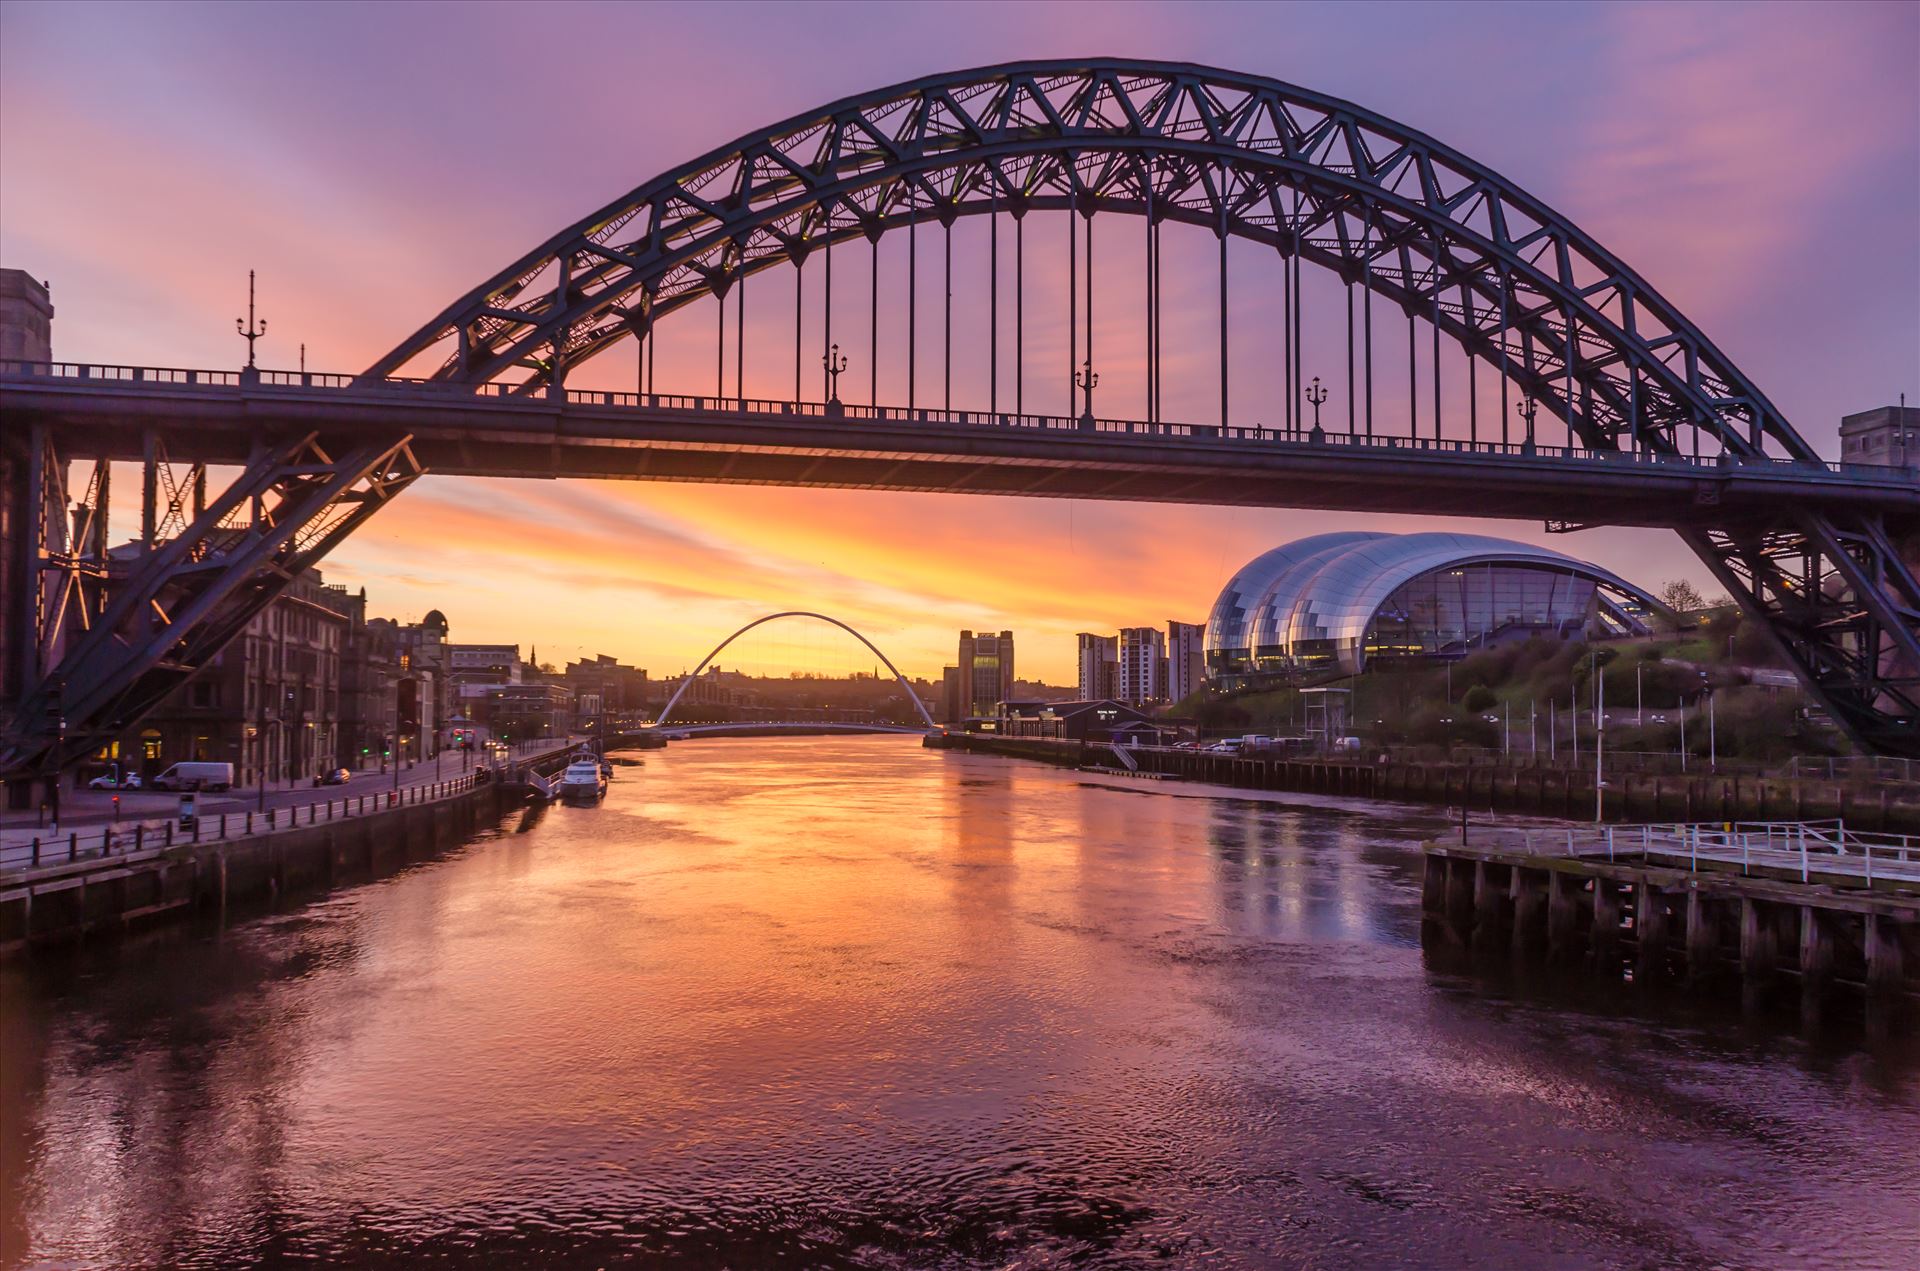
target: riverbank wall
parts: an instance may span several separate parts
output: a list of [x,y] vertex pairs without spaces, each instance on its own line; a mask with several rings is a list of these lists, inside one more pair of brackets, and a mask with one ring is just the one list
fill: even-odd
[[[955,733],[929,739],[930,746],[1033,760],[1069,767],[1132,771],[1241,788],[1373,798],[1593,820],[1596,806],[1593,771],[1550,767],[1524,768],[1488,764],[1255,757],[1191,750],[1128,748],[1124,758],[1107,744]],[[1859,831],[1920,834],[1920,786],[1858,780],[1794,779],[1747,775],[1627,773],[1606,779],[1601,801],[1602,819],[1615,822],[1816,820],[1837,819]]]
[[157,835],[129,849],[14,871],[0,877],[0,957],[16,956],[36,946],[108,936],[159,922],[226,912],[232,906],[281,903],[290,897],[385,876],[456,846],[526,798],[527,786],[504,774],[497,780],[462,779],[439,787],[412,787],[387,795],[358,796],[279,810],[274,822],[249,816],[215,824],[206,817],[196,831]]

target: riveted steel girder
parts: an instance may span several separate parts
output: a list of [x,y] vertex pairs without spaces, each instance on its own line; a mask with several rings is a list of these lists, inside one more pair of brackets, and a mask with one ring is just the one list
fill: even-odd
[[745,274],[803,259],[832,241],[871,237],[915,222],[1038,208],[1147,215],[1253,239],[1323,265],[1437,321],[1464,349],[1502,369],[1592,448],[1814,456],[1772,405],[1681,313],[1621,261],[1520,187],[1427,136],[1347,102],[1275,81],[1193,66],[1101,59],[1017,64],[939,76],[840,101],[719,149],[644,185],[564,231],[458,301],[368,371],[384,376],[446,344],[433,378],[459,383],[517,380],[528,392],[563,381],[570,368]]
[[361,444],[334,456],[312,434],[263,448],[233,483],[180,533],[133,559],[124,576],[109,579],[107,605],[84,630],[71,633],[56,665],[23,700],[0,744],[0,770],[12,774],[56,770],[99,748],[142,716],[225,647],[297,577],[420,475],[406,442]]

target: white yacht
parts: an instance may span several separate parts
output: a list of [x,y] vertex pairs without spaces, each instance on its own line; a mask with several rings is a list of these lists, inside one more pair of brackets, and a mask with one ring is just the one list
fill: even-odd
[[604,796],[608,784],[606,772],[599,758],[591,752],[576,753],[561,777],[558,788],[560,796],[567,799],[593,800]]

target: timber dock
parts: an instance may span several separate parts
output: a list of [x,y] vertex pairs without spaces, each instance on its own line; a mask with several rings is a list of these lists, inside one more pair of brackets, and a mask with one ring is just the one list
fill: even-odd
[[1858,987],[1875,996],[1920,996],[1920,837],[1852,833],[1836,822],[1583,827],[1560,830],[1499,830],[1481,844],[1430,843],[1426,849],[1423,897],[1424,918],[1439,931],[1481,950],[1507,948],[1515,959],[1590,960],[1598,971],[1648,978],[1678,973],[1688,985],[1756,984],[1795,975],[1806,990]]

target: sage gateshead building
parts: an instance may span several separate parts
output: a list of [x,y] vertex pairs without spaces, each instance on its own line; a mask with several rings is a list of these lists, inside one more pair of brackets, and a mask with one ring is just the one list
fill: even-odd
[[1371,665],[1455,660],[1490,644],[1535,637],[1556,639],[1645,633],[1652,615],[1668,613],[1654,597],[1606,570],[1551,549],[1480,535],[1449,533],[1392,534],[1354,531],[1314,535],[1268,551],[1244,566],[1218,595],[1206,628],[1205,653],[1208,678],[1223,687],[1357,674]]

